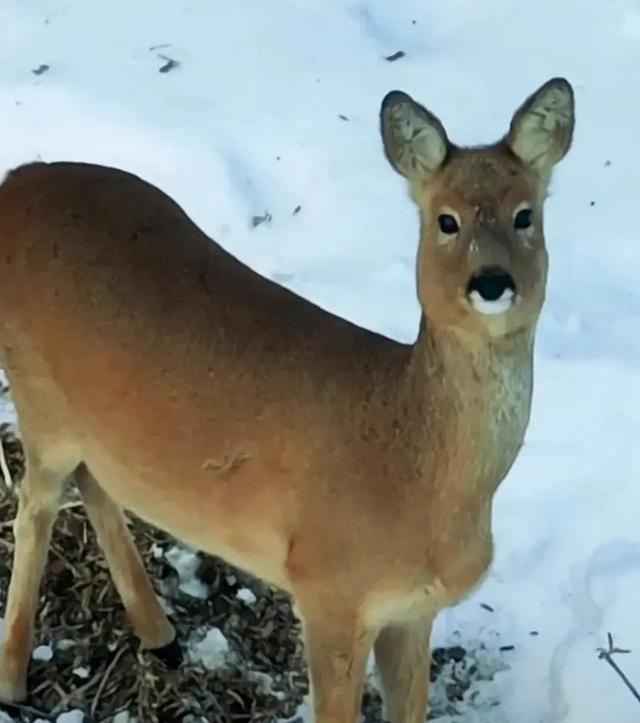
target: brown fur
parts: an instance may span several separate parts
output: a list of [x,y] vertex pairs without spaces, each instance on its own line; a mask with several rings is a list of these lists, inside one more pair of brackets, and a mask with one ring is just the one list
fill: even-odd
[[[63,480],[74,474],[137,633],[150,649],[168,644],[174,632],[159,607],[122,520],[121,506],[201,549],[219,555],[293,594],[304,624],[317,721],[352,723],[357,715],[367,653],[381,630],[376,647],[391,723],[424,720],[428,683],[426,638],[436,610],[459,600],[479,583],[491,560],[491,499],[521,446],[531,404],[533,331],[543,299],[546,267],[540,212],[546,180],[511,154],[506,142],[486,149],[460,150],[450,145],[446,162],[434,173],[410,181],[422,217],[417,289],[425,312],[416,344],[403,345],[338,318],[251,271],[203,234],[173,201],[156,188],[123,171],[81,164],[34,164],[12,171],[0,189],[0,349],[19,415],[28,463],[16,528],[16,554],[7,614],[7,639],[0,656],[0,698],[23,697],[38,584]],[[472,271],[497,260],[510,270],[522,291],[522,303],[503,320],[484,320],[471,310],[462,292]],[[535,249],[524,249],[512,233],[512,209],[522,198],[530,198],[538,221]],[[454,207],[469,229],[454,249],[437,245],[437,208]],[[473,236],[482,248],[480,263],[469,248]]]

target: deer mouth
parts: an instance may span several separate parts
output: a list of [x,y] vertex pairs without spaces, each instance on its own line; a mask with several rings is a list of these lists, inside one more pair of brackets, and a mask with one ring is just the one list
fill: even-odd
[[500,267],[485,267],[472,275],[467,284],[466,293],[471,306],[480,313],[489,315],[506,313],[516,302],[516,285],[512,275]]

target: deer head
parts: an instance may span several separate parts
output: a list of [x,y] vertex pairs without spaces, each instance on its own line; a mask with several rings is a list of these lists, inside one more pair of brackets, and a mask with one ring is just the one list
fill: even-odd
[[381,131],[386,155],[392,166],[409,181],[411,196],[419,207],[421,227],[417,267],[418,296],[425,315],[432,326],[457,328],[471,333],[499,336],[536,324],[544,299],[547,269],[547,258],[543,229],[543,206],[553,167],[570,149],[574,126],[574,101],[572,88],[565,79],[555,78],[544,84],[514,113],[508,133],[502,140],[492,145],[470,148],[458,147],[451,143],[439,119],[403,92],[393,90],[384,98],[381,109]]

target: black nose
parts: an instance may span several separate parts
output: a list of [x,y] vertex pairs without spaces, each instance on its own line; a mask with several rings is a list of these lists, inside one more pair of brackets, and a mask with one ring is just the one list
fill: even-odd
[[482,269],[471,277],[467,285],[467,293],[470,294],[476,290],[485,301],[495,301],[502,297],[505,291],[508,289],[515,293],[516,288],[514,279],[508,272],[501,268],[497,267],[488,267]]

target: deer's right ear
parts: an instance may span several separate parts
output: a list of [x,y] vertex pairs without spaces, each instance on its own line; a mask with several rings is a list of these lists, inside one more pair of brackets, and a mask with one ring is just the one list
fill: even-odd
[[543,85],[524,102],[514,115],[506,141],[512,152],[526,164],[545,174],[549,174],[552,168],[568,151],[571,145],[575,121],[574,96],[573,90],[568,81],[563,78],[553,78]]
[[445,162],[449,149],[449,143],[444,127],[438,118],[401,91],[392,91],[383,98],[380,114],[381,132],[386,156],[394,169],[411,181],[426,180]]

